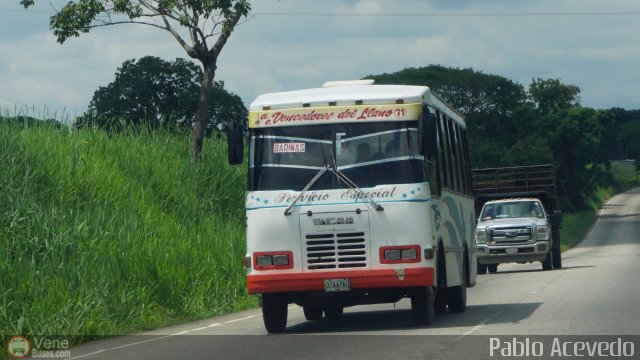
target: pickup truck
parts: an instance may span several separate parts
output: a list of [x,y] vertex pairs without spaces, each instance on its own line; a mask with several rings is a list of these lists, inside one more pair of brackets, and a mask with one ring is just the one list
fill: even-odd
[[555,171],[551,165],[540,165],[504,168],[478,169],[472,171],[476,208],[480,209],[475,232],[478,264],[478,274],[495,273],[499,264],[513,262],[524,263],[541,261],[543,270],[548,270],[561,268],[560,233],[561,211],[556,208]]

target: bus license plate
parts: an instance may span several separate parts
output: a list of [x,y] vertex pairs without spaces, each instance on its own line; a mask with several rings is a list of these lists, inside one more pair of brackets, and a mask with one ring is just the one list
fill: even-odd
[[345,278],[341,279],[326,279],[325,282],[325,292],[333,292],[350,291],[350,282],[348,278]]
[[518,248],[507,248],[506,250],[506,254],[518,254]]

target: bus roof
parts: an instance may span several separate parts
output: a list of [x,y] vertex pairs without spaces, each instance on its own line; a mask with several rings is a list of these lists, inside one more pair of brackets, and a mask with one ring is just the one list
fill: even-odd
[[255,111],[299,108],[308,107],[343,106],[355,105],[357,101],[364,105],[373,105],[394,104],[400,99],[406,104],[424,102],[437,108],[459,122],[463,122],[463,116],[445,103],[426,86],[394,85],[345,85],[343,86],[334,86],[264,94],[260,95],[250,104],[249,111]]
[[346,105],[354,105],[355,100],[361,100],[363,105],[370,105],[393,104],[399,99],[403,99],[405,103],[418,103],[423,101],[424,97],[430,93],[429,88],[424,86],[382,85],[346,85],[344,86],[334,86],[265,94],[258,96],[254,102],[250,105],[250,111],[256,111],[263,110],[263,107],[268,106],[272,109],[300,108],[305,104],[310,104],[310,106],[328,106],[330,102],[335,102],[337,106]]
[[250,104],[249,112],[259,112],[265,110],[275,110],[337,106],[370,105],[379,105],[396,104],[399,99],[405,104],[418,103],[425,103],[447,115],[455,121],[465,127],[464,116],[455,109],[446,103],[426,86],[400,85],[387,85],[359,84],[351,84],[347,82],[330,82],[330,86],[291,91],[261,94]]

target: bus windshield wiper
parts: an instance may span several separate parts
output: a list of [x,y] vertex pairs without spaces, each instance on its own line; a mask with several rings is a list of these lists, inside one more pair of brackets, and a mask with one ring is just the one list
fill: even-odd
[[362,195],[364,199],[374,206],[377,211],[382,211],[385,209],[374,200],[356,184],[339,170],[338,170],[335,157],[332,150],[331,154],[332,156],[332,164],[327,164],[327,162],[323,151],[323,156],[325,164],[323,168],[311,179],[296,198],[284,211],[284,215],[288,216],[292,214],[292,209],[295,205],[322,175],[328,170],[335,174],[338,178],[353,190],[357,192],[358,196]]
[[335,167],[329,169],[341,180],[354,191],[357,191],[359,197],[361,195],[371,204],[372,204],[377,211],[382,211],[385,209],[381,205],[376,202],[365,192],[361,189],[356,184],[340,171]]
[[357,191],[358,196],[363,195],[366,201],[367,199],[369,203],[372,204],[377,211],[382,211],[385,209],[381,205],[376,202],[356,184],[339,170],[338,169],[335,157],[332,150],[331,154],[333,163],[330,169],[335,175],[354,191]]
[[295,204],[299,201],[308,190],[327,170],[330,170],[330,166],[326,164],[325,165],[309,182],[303,189],[299,195],[296,198],[286,209],[284,213],[285,216],[291,215],[291,210]]

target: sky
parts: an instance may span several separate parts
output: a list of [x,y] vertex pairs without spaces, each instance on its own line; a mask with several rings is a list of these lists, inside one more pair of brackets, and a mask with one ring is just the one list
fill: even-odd
[[[371,74],[391,73],[409,67],[420,67],[435,64],[456,68],[471,68],[486,74],[499,75],[528,87],[533,79],[560,79],[563,83],[580,86],[581,105],[598,109],[613,108],[640,109],[640,2],[633,0],[325,0],[253,0],[251,14],[237,27],[220,55],[215,80],[224,81],[226,90],[239,95],[247,106],[258,94],[322,86],[325,81],[360,79]],[[49,28],[49,18],[69,0],[36,0],[36,6],[24,11],[17,0],[0,0],[0,114],[21,114],[65,120],[84,114],[96,89],[113,81],[117,70],[124,61],[151,55],[170,61],[189,57],[168,32],[147,26],[128,24],[96,29],[59,45]]]

